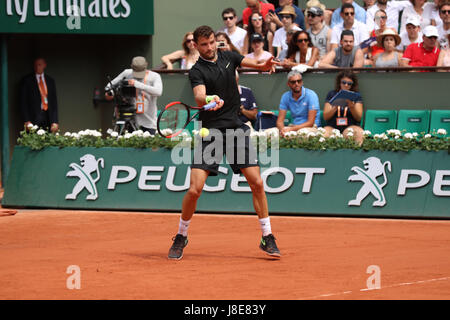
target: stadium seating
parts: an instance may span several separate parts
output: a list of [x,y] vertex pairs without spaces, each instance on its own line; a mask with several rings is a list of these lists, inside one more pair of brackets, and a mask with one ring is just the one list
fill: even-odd
[[383,133],[387,130],[391,129],[395,129],[397,125],[397,110],[366,110],[364,120],[364,130],[369,130],[373,134],[378,134]]
[[397,127],[395,127],[399,130],[406,130],[406,132],[416,132],[420,134],[424,134],[428,133],[430,121],[430,110],[412,110],[402,109],[398,111]]
[[447,132],[447,137],[450,137],[450,110],[432,110],[431,112],[431,116],[429,132],[433,134],[433,131],[437,131],[439,129],[445,129]]

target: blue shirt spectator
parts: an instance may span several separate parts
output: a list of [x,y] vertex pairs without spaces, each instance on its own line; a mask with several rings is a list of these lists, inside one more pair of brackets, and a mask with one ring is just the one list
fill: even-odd
[[[352,4],[355,10],[355,19],[365,24],[366,22],[366,11],[359,5],[356,2],[352,1],[350,3]],[[341,7],[335,9],[332,15],[331,24],[330,28],[331,27],[332,28],[336,25],[343,22],[343,20],[340,14],[341,12]],[[342,4],[350,2],[347,0],[342,0]]]
[[291,112],[292,120],[294,125],[299,125],[305,123],[308,119],[308,112],[311,110],[316,110],[317,112],[314,123],[320,128],[320,113],[319,100],[317,94],[313,90],[306,88],[302,85],[302,92],[300,98],[297,100],[294,99],[291,91],[287,92],[283,94],[281,99],[279,109],[289,111]]
[[[250,88],[240,85],[239,85],[241,104],[245,110],[253,110],[257,109],[256,101],[252,91]],[[246,116],[241,109],[239,115],[240,120],[244,123],[250,121],[253,127],[254,127],[255,123],[255,118],[251,119]]]

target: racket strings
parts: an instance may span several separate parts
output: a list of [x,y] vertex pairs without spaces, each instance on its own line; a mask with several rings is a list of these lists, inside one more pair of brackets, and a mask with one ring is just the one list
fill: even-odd
[[166,109],[162,112],[160,121],[159,122],[159,126],[161,130],[165,130],[167,134],[178,132],[184,129],[189,119],[189,110],[185,106],[180,104],[176,104]]

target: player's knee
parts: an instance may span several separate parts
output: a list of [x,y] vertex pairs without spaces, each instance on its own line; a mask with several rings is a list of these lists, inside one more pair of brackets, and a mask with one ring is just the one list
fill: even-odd
[[191,186],[188,191],[188,193],[190,197],[198,199],[201,195],[202,192],[202,188],[194,186]]
[[250,182],[249,181],[249,185],[252,191],[257,193],[262,192],[264,192],[264,186],[262,178],[259,177],[254,180]]

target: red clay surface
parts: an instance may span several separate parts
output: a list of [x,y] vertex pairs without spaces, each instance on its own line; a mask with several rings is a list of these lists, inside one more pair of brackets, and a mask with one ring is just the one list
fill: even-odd
[[[221,300],[244,299],[292,300],[301,299],[450,299],[450,221],[399,220],[339,218],[271,217],[272,227],[283,255],[280,260],[269,260],[259,248],[260,230],[256,216],[214,215],[196,214],[189,229],[189,242],[182,261],[168,261],[167,255],[172,239],[178,229],[179,214],[38,210],[18,210],[17,215],[0,215],[0,299],[186,299],[190,300],[205,299]],[[67,268],[72,265],[80,266],[81,289],[69,290],[66,285],[68,277]],[[367,281],[371,274],[366,273],[368,267],[374,265],[380,268],[381,289],[367,290]]]

